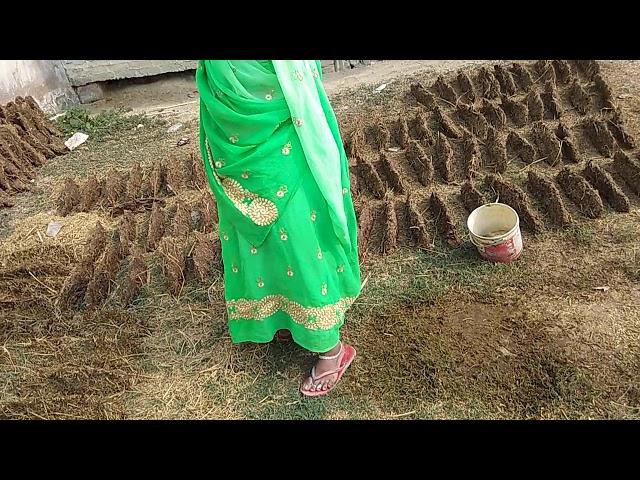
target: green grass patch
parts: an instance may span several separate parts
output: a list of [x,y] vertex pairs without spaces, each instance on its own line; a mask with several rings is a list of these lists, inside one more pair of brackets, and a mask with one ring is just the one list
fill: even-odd
[[130,109],[120,108],[107,110],[92,116],[85,108],[79,107],[73,107],[66,111],[64,115],[56,120],[58,128],[68,137],[76,132],[82,132],[89,135],[89,140],[102,141],[114,136],[119,136],[134,131],[140,125],[147,128],[152,127],[162,126],[165,122],[161,119],[150,117],[140,114],[130,114]]
[[593,229],[583,224],[574,224],[566,229],[563,233],[565,239],[574,245],[587,247],[595,245],[597,241],[597,234]]
[[355,307],[358,314],[388,309],[403,305],[429,305],[435,303],[440,297],[453,291],[464,291],[487,295],[503,284],[515,285],[526,280],[519,272],[528,265],[526,255],[513,264],[493,264],[481,259],[472,245],[464,244],[456,249],[439,247],[433,252],[410,251],[402,250],[378,262],[370,268],[363,271],[363,278],[370,274],[370,279]]

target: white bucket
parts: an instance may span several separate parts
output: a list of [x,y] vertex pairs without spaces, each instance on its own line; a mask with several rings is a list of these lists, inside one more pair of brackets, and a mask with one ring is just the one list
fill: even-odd
[[519,225],[519,218],[517,212],[509,206],[501,203],[490,203],[477,208],[468,216],[467,225],[470,234],[471,242],[476,246],[481,256],[486,259],[494,262],[507,263],[514,261],[520,256],[523,248],[522,238]]

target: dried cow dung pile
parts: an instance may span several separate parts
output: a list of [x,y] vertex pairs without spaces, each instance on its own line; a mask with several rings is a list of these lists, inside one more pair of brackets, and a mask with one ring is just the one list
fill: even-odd
[[420,83],[413,83],[410,88],[411,94],[413,95],[417,102],[421,104],[430,109],[436,105],[436,97],[430,92]]
[[575,73],[572,69],[571,65],[567,61],[563,60],[553,60],[552,63],[555,70],[556,76],[559,81],[564,84],[567,84],[577,79]]
[[495,76],[499,83],[501,89],[503,93],[507,96],[511,96],[516,94],[517,90],[514,79],[511,73],[508,69],[501,65],[498,64],[494,66],[494,70]]
[[385,124],[380,120],[372,128],[372,136],[373,136],[376,148],[381,151],[389,149],[390,143],[391,135]]
[[434,107],[434,118],[437,124],[438,129],[445,135],[450,138],[458,139],[462,137],[462,134],[460,129],[451,118],[447,115],[443,109],[438,106]]
[[466,124],[473,135],[481,138],[485,138],[487,134],[487,130],[489,126],[487,121],[483,115],[472,105],[461,103],[457,107],[456,111],[458,115]]
[[613,94],[611,89],[602,76],[598,72],[593,78],[595,88],[597,92],[600,97],[600,105],[602,109],[608,110],[615,109],[615,105],[613,101]]
[[489,69],[485,67],[481,67],[478,71],[478,83],[480,87],[481,96],[488,99],[498,98],[501,94],[500,85],[497,79]]
[[496,172],[503,173],[507,170],[508,160],[506,146],[504,136],[499,133],[495,128],[491,127],[487,136],[486,147],[487,155],[489,164],[494,166]]
[[453,160],[453,150],[446,136],[439,132],[434,149],[435,151],[434,159],[435,166],[442,178],[444,182],[448,183],[453,180],[452,166]]
[[457,98],[455,91],[451,85],[446,81],[441,74],[437,79],[433,86],[439,97],[455,105]]
[[616,110],[607,124],[609,129],[613,135],[620,146],[621,147],[627,149],[632,149],[636,147],[636,143],[634,138],[628,133],[624,125],[624,121],[621,112]]
[[58,299],[60,306],[64,309],[74,309],[80,306],[84,300],[87,289],[87,286],[92,276],[92,266],[81,261],[72,271],[65,281],[64,283]]
[[385,220],[381,248],[381,253],[385,254],[389,254],[397,249],[398,225],[396,212],[395,209],[395,202],[392,197],[387,197],[384,203],[384,216]]
[[10,199],[14,194],[27,190],[31,181],[35,176],[35,169],[43,164],[46,160],[68,152],[61,135],[54,125],[50,122],[32,97],[23,98],[18,96],[15,100],[0,106],[0,208],[10,206],[14,203]]
[[509,152],[527,164],[529,164],[535,161],[536,153],[535,149],[531,143],[517,132],[513,130],[507,135],[506,146]]
[[543,119],[544,115],[544,105],[542,100],[539,94],[534,89],[527,95],[526,100],[528,109],[529,119],[531,121],[539,121]]
[[616,143],[615,139],[604,121],[596,117],[592,116],[584,121],[583,126],[590,141],[600,154],[606,157],[612,157]]
[[533,138],[540,156],[550,165],[554,166],[560,163],[561,159],[561,149],[559,141],[553,132],[543,123],[540,121],[534,124],[532,131]]
[[206,191],[202,193],[200,205],[200,211],[202,218],[202,229],[203,233],[207,233],[212,231],[214,226],[217,226],[218,222],[218,218],[217,207],[214,199],[211,193]]
[[185,170],[185,164],[174,157],[168,160],[166,170],[166,180],[167,188],[171,193],[176,194],[183,190],[187,182],[187,173]]
[[566,167],[558,173],[556,178],[563,191],[579,209],[582,214],[590,218],[599,218],[604,212],[604,207],[601,199],[597,191],[589,185],[585,178]]
[[534,171],[529,170],[528,175],[527,186],[532,195],[541,203],[552,221],[556,226],[564,227],[570,224],[572,220],[570,214],[565,206],[560,193],[556,186],[542,175]]
[[360,259],[364,258],[367,249],[367,245],[375,222],[375,208],[370,202],[366,202],[359,207],[357,211],[358,235],[358,248]]
[[135,248],[129,259],[127,271],[119,287],[119,293],[121,300],[124,305],[131,305],[139,295],[142,289],[148,280],[148,271],[146,263],[144,259],[144,252],[139,248]]
[[396,141],[400,148],[405,149],[407,148],[411,139],[409,132],[408,124],[406,118],[402,115],[397,119],[396,130]]
[[0,119],[0,191],[6,195],[10,195],[15,192],[24,191],[27,187],[28,182],[35,177],[36,168],[45,162],[45,157],[33,149],[30,145],[20,138],[15,128],[9,124],[3,124]]
[[533,83],[533,79],[530,73],[525,66],[519,63],[514,62],[511,66],[511,72],[513,75],[515,81],[521,90],[525,91],[529,91]]
[[83,303],[87,291],[87,287],[93,275],[96,263],[103,253],[107,240],[107,235],[102,225],[98,221],[95,226],[88,235],[82,255],[80,259],[65,282],[59,295],[58,300],[59,304],[64,308],[69,309],[77,308]]
[[137,236],[137,223],[135,217],[132,213],[127,211],[124,214],[119,224],[120,238],[123,248],[125,252],[129,253],[130,249],[136,244]]
[[[455,230],[449,213],[456,204],[444,204],[451,187],[460,188],[460,199],[469,212],[484,204],[491,192],[472,183],[480,174],[501,200],[517,209],[524,228],[535,233],[542,231],[546,222],[555,227],[565,227],[572,222],[566,196],[586,215],[596,217],[604,212],[603,199],[619,212],[629,209],[619,176],[637,193],[640,164],[629,156],[637,144],[625,126],[622,113],[613,103],[613,93],[599,73],[598,64],[592,61],[541,60],[537,62],[520,62],[481,67],[471,73],[460,70],[450,76],[439,76],[426,88],[419,83],[412,83],[410,92],[420,105],[410,104],[402,111],[377,115],[365,125],[356,125],[344,145],[357,165],[351,165],[353,192],[360,192],[358,215],[364,222],[365,237],[360,237],[361,251],[365,250],[371,228],[376,246],[385,254],[404,244],[428,245],[430,239],[417,205],[430,190],[428,223],[433,223],[437,231],[455,243]],[[563,169],[563,163],[584,166],[586,157],[593,153],[589,140],[603,156],[615,158],[606,170],[592,162],[580,173]],[[356,148],[366,140],[381,151],[375,159],[369,150]],[[527,170],[528,176],[521,186],[512,178]],[[616,184],[609,174],[609,170],[615,171]]]
[[408,195],[406,201],[406,206],[409,223],[409,228],[416,245],[418,248],[425,249],[432,247],[432,243],[423,217],[412,195]]
[[132,212],[125,212],[117,228],[108,235],[99,223],[91,232],[80,259],[65,282],[58,301],[64,308],[75,309],[83,306],[97,308],[113,297],[118,298],[123,306],[130,305],[139,295],[145,284],[149,282],[150,274],[146,258],[145,248],[155,251],[149,255],[159,259],[163,276],[171,293],[176,296],[180,295],[186,281],[195,273],[195,277],[202,282],[206,281],[214,271],[221,271],[221,247],[218,235],[210,230],[206,233],[196,232],[191,235],[191,209],[180,199],[174,207],[175,211],[168,233],[172,236],[165,236],[165,212],[156,202],[148,222],[137,222]]
[[141,166],[138,161],[130,170],[129,176],[126,188],[126,197],[128,201],[134,201],[139,198],[141,198],[143,179],[144,173]]
[[378,173],[372,163],[362,156],[357,161],[362,177],[363,183],[377,199],[383,199],[386,193],[386,189]]
[[556,131],[556,136],[560,139],[562,155],[564,159],[572,163],[581,163],[582,157],[578,149],[576,140],[571,129],[566,124],[561,121]]
[[539,60],[534,64],[534,68],[536,71],[541,81],[554,84],[556,83],[556,77],[555,70],[551,62],[547,60]]
[[175,297],[179,297],[186,280],[185,274],[186,266],[186,245],[184,240],[173,237],[163,237],[157,249],[161,256],[161,260],[163,271],[168,283],[168,289]]
[[196,273],[199,280],[204,283],[212,274],[215,269],[220,270],[221,264],[221,247],[219,237],[213,233],[205,234],[195,232],[195,245],[193,251],[193,260]]
[[188,236],[191,230],[192,224],[191,209],[182,200],[178,200],[176,212],[172,224],[172,235],[177,238],[184,238]]
[[74,180],[70,178],[66,178],[63,184],[57,199],[56,201],[57,211],[59,214],[65,216],[72,212],[81,202],[81,197],[80,188]]
[[480,167],[481,161],[481,155],[478,140],[468,132],[466,132],[462,140],[462,159],[464,174],[465,178],[470,179],[476,176]]
[[630,212],[630,204],[629,200],[612,178],[602,167],[591,161],[586,166],[583,173],[588,180],[598,191],[603,199],[604,199],[618,212]]
[[209,185],[204,166],[203,160],[198,156],[192,153],[190,155],[190,166],[189,170],[191,174],[191,184],[197,189],[205,189],[209,188]]
[[422,185],[427,186],[433,181],[433,167],[431,159],[427,154],[422,146],[416,141],[411,141],[407,150],[406,156],[416,174],[419,181]]
[[120,172],[112,168],[110,169],[105,178],[105,191],[107,204],[112,207],[118,205],[125,195],[127,186],[127,175]]
[[345,139],[345,150],[349,158],[356,158],[361,155],[365,145],[366,140],[363,128],[358,123],[352,131]]
[[461,241],[456,231],[454,220],[449,212],[444,200],[434,191],[431,195],[429,202],[429,207],[436,226],[438,231],[446,240],[451,246],[458,246],[461,242]]
[[587,80],[591,81],[595,80],[595,76],[600,74],[600,68],[596,61],[592,60],[577,60],[576,63],[579,70],[583,72]]
[[589,94],[581,85],[576,78],[571,85],[569,91],[569,98],[571,103],[580,115],[585,115],[589,111],[591,104],[591,100]]
[[501,202],[508,204],[515,209],[527,228],[534,233],[542,232],[543,228],[543,224],[538,216],[530,206],[525,193],[517,186],[495,175],[489,175],[485,176],[485,181],[488,186],[496,190],[499,196]]
[[506,113],[498,106],[491,101],[484,99],[483,100],[480,110],[485,117],[489,124],[496,129],[501,129],[505,127],[507,123]]
[[625,153],[619,150],[615,153],[613,166],[617,172],[637,195],[640,195],[640,164],[638,161],[634,161]]
[[87,286],[85,297],[85,304],[90,307],[97,307],[106,299],[110,292],[111,286],[119,270],[120,262],[123,258],[124,254],[118,230],[111,233],[111,238],[96,266],[92,277]]
[[528,120],[528,108],[526,104],[510,98],[504,95],[501,100],[501,104],[502,108],[511,119],[516,126],[517,127],[523,127],[527,124]]
[[483,194],[472,185],[474,184],[470,181],[467,181],[462,185],[461,190],[461,195],[462,201],[467,211],[470,213],[477,208],[487,203],[485,198]]
[[166,167],[163,161],[157,161],[154,165],[149,176],[150,178],[150,189],[149,196],[158,197],[166,195],[167,191],[167,182]]
[[415,138],[429,145],[433,145],[435,142],[435,138],[432,131],[427,124],[427,120],[423,112],[419,111],[416,115],[413,122]]
[[[95,175],[90,175],[80,188],[80,202],[79,209],[84,212],[89,211],[97,205],[103,193],[103,187]],[[104,188],[107,189],[107,183],[105,182]]]
[[459,100],[465,103],[472,104],[475,102],[476,98],[471,78],[464,72],[460,71],[457,76],[458,85],[462,94]]
[[150,251],[156,250],[165,233],[165,211],[158,203],[154,203],[152,209],[149,221],[148,232],[148,237],[147,244]]
[[[541,96],[544,105],[546,110],[549,114],[550,118],[555,119],[560,118],[563,114],[563,110],[561,106],[557,90],[554,81],[547,81],[544,88],[544,91]],[[553,71],[552,67],[550,71]]]
[[389,184],[393,190],[400,194],[404,194],[405,192],[404,182],[403,181],[396,162],[393,158],[383,152],[380,152],[380,163],[385,176]]
[[204,175],[204,170],[200,173],[197,164],[202,169],[200,159],[195,163],[193,155],[182,159],[172,158],[166,163],[158,161],[148,168],[144,169],[139,163],[135,163],[131,169],[126,171],[119,171],[112,168],[103,178],[99,179],[93,174],[79,187],[73,179],[66,179],[56,201],[58,212],[62,215],[67,215],[73,212],[87,212],[100,207],[109,207],[111,215],[118,215],[128,211],[142,211],[151,209],[155,202],[165,203],[163,198],[170,194],[174,194],[186,188],[199,187],[197,179],[193,175]]

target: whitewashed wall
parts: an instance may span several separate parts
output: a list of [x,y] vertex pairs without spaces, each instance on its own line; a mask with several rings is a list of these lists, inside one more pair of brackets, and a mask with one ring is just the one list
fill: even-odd
[[42,109],[49,113],[54,113],[78,102],[78,98],[70,84],[61,60],[0,60],[0,103],[5,103],[13,99],[17,96],[33,96]]

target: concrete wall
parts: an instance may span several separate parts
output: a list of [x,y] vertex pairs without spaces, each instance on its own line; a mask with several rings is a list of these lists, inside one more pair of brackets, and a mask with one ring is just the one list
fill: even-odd
[[[144,77],[191,70],[197,68],[197,61],[193,60],[0,60],[0,103],[5,103],[18,96],[32,95],[46,113],[54,114],[78,103],[89,103],[102,98],[102,89],[99,82],[131,78]],[[321,60],[323,72],[329,73],[335,70],[334,60]],[[357,61],[338,61],[339,69],[355,67]]]
[[62,60],[72,86],[78,87],[97,82],[158,75],[166,73],[197,69],[197,60]]
[[0,60],[0,103],[5,103],[13,99],[17,96],[26,96],[31,95],[45,112],[52,114],[78,103],[78,98],[70,84],[61,61],[57,60]]
[[[197,60],[62,60],[72,86],[79,87],[92,83],[129,78],[150,76],[196,69],[197,65]],[[353,68],[357,66],[365,65],[367,61],[359,60],[340,60],[340,71],[344,68]],[[335,60],[320,60],[323,72],[335,72]]]

